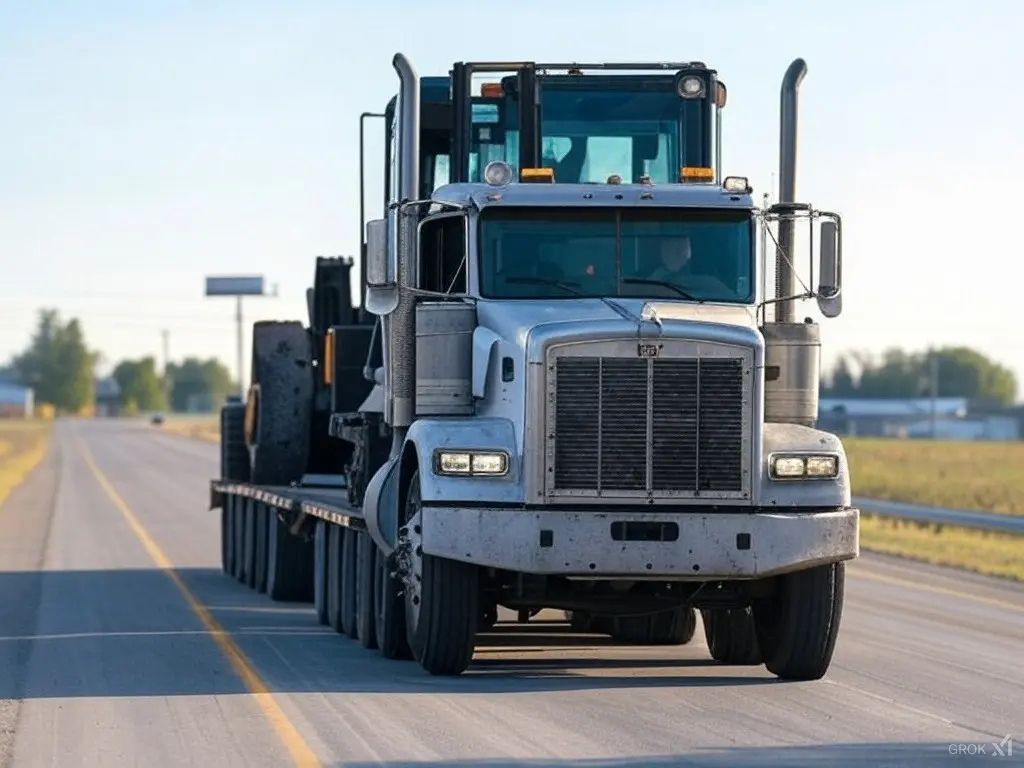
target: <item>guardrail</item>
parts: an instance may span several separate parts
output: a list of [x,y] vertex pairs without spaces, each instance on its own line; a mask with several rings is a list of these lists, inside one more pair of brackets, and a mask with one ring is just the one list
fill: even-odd
[[1024,535],[1024,516],[1014,516],[983,512],[928,507],[899,502],[853,497],[852,502],[862,513],[934,524],[949,524],[979,530]]

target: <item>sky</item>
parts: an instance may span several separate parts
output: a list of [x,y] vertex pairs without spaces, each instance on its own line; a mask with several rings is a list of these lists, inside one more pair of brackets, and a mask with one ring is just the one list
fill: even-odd
[[[817,4],[744,0],[713,3],[516,0],[514,13],[493,2],[451,6],[378,0],[351,11],[341,0],[167,2],[0,0],[0,363],[27,345],[40,307],[53,307],[82,321],[89,342],[111,366],[122,358],[162,354],[165,330],[172,361],[188,355],[218,356],[236,370],[234,301],[202,297],[206,274],[263,274],[278,296],[246,299],[244,319],[303,319],[316,256],[358,253],[359,113],[381,110],[398,88],[391,57],[403,51],[422,75],[443,75],[458,60],[703,60],[716,69],[730,92],[723,124],[724,172],[751,178],[757,199],[777,182],[779,86],[788,63],[801,56],[809,67],[801,88],[797,198],[844,216],[844,310],[841,318],[821,320],[826,367],[843,351],[953,344],[974,346],[1015,371],[1024,390],[1024,342],[1016,332],[1023,251],[1013,226],[1024,168],[1020,74],[1024,69],[1024,4],[981,0],[970,3],[860,0]],[[370,206],[378,205],[383,141],[370,141]],[[810,303],[798,312],[820,319]]]

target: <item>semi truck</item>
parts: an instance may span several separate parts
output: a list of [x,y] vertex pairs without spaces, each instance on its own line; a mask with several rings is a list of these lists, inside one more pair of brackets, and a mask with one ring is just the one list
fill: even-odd
[[[603,633],[626,643],[679,644],[692,640],[699,611],[710,655],[721,664],[762,666],[781,679],[820,679],[830,666],[842,614],[845,563],[859,555],[859,511],[852,506],[847,460],[839,437],[816,428],[821,344],[818,323],[796,319],[799,302],[814,300],[825,319],[842,309],[842,217],[796,200],[798,91],[807,65],[797,58],[784,75],[780,96],[780,186],[776,204],[757,207],[748,178],[722,173],[721,119],[728,92],[715,71],[701,62],[596,64],[456,63],[446,77],[421,78],[404,54],[394,55],[398,93],[383,112],[361,116],[361,150],[367,121],[382,118],[386,140],[381,217],[368,220],[360,203],[360,306],[351,300],[351,259],[317,258],[307,321],[256,322],[252,331],[251,387],[221,410],[221,472],[211,483],[210,509],[221,509],[223,571],[277,601],[312,601],[318,620],[390,659],[414,659],[431,675],[458,675],[470,668],[479,634],[494,626],[501,606],[526,619],[542,609],[561,610],[575,630]],[[813,287],[797,288],[796,225],[807,227]],[[774,291],[766,284],[774,260]],[[361,198],[367,174],[361,157]]]

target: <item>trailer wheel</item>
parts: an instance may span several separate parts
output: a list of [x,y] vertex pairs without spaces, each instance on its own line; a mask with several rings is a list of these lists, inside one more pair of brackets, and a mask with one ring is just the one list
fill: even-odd
[[753,618],[749,609],[705,609],[701,611],[705,637],[711,657],[715,660],[728,665],[758,665],[763,663],[755,632]]
[[337,524],[331,523],[327,525],[327,596],[327,615],[328,623],[338,634],[343,633],[344,629],[342,618],[342,598],[344,566],[345,542],[346,530]]
[[236,497],[235,501],[233,538],[235,555],[233,565],[233,577],[240,582],[244,582],[245,566],[245,527],[246,507],[248,503],[248,499],[241,497]]
[[291,534],[289,527],[281,518],[275,508],[267,507],[268,522],[267,569],[267,594],[272,600],[301,602],[309,599],[312,583],[313,548],[301,539]]
[[343,557],[341,561],[341,597],[340,602],[342,631],[352,639],[358,639],[357,612],[357,585],[356,581],[358,568],[358,531],[345,527],[344,532]]
[[375,584],[376,588],[375,605],[376,638],[381,655],[388,659],[411,659],[411,652],[407,644],[404,609],[400,592],[400,582],[395,578],[389,557],[379,548],[375,546]]
[[247,500],[244,513],[245,525],[243,554],[244,552],[243,582],[249,587],[254,589],[256,584],[256,543],[257,539],[256,526],[256,515],[257,507],[262,505],[253,500]]
[[244,403],[229,403],[222,407],[220,414],[220,469],[222,481],[250,482],[250,459],[245,437],[245,423],[246,407]]
[[232,575],[234,566],[234,496],[227,496],[222,500],[221,515],[221,540],[222,570],[225,575]]
[[772,597],[756,601],[753,606],[753,616],[757,640],[763,654],[767,669],[781,679],[814,680],[824,677],[830,666],[840,625],[844,598],[845,563],[840,562],[779,576],[776,593]]
[[254,519],[255,531],[255,589],[261,593],[265,593],[267,589],[268,550],[268,525],[271,512],[267,506],[261,503],[255,505]]
[[357,589],[357,629],[360,645],[368,650],[377,648],[375,617],[375,545],[369,533],[362,531],[357,533],[358,542],[356,575]]
[[459,675],[472,663],[479,617],[480,580],[477,567],[471,564],[424,554],[421,545],[421,518],[422,510],[419,475],[417,471],[412,474],[407,492],[406,509],[406,536],[405,547],[408,565],[405,569],[405,614],[410,648],[422,667],[432,675]]
[[252,386],[246,407],[248,415],[247,442],[251,458],[251,482],[263,485],[287,485],[300,479],[306,471],[310,449],[313,399],[312,354],[308,331],[298,322],[260,321],[253,326]]
[[318,622],[322,625],[328,625],[327,586],[329,582],[327,573],[328,567],[328,538],[327,523],[322,520],[317,520],[314,541],[314,606]]
[[618,617],[613,620],[613,638],[623,642],[644,645],[683,645],[689,643],[695,634],[696,624],[696,611],[692,608],[685,606],[648,616],[630,617]]

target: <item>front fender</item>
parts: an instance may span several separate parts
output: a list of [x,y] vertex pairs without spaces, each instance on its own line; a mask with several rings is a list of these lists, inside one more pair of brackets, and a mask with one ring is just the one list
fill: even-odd
[[[764,506],[833,508],[848,507],[851,503],[851,493],[849,469],[844,447],[839,437],[834,434],[804,426],[782,423],[765,423],[763,435],[763,460],[760,483],[760,504]],[[839,454],[838,476],[832,479],[794,480],[772,480],[769,473],[769,458],[772,453],[783,453],[789,451],[804,453],[822,452]]]
[[[408,451],[415,451],[420,473],[420,488],[423,502],[442,502],[457,506],[460,502],[483,503],[522,504],[524,500],[521,457],[517,454],[515,430],[511,420],[500,418],[473,418],[472,420],[452,419],[421,419],[414,422],[407,433],[403,455],[408,455]],[[509,455],[509,473],[500,477],[444,476],[434,472],[434,452],[439,449],[462,450],[503,450]]]

